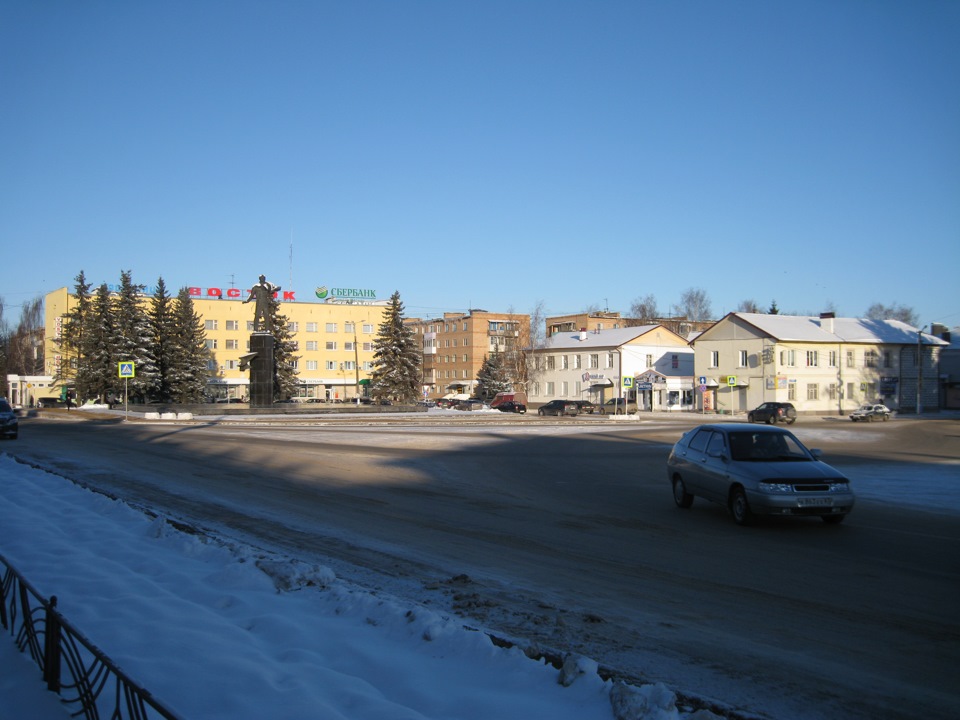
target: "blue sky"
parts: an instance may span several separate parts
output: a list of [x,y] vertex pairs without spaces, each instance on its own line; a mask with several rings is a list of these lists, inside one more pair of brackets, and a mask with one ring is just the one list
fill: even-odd
[[603,308],[628,313],[632,301],[652,293],[665,313],[687,288],[703,288],[717,318],[747,299],[788,312],[815,313],[831,305],[842,315],[862,315],[873,302],[908,305],[926,322],[960,323],[960,3],[859,0],[784,2],[386,2],[95,2],[0,2],[0,244],[4,251],[3,296],[10,320],[20,303],[72,282],[81,269],[92,283],[117,283],[123,269],[148,286],[162,276],[168,287],[250,287],[260,274],[309,301],[316,286],[374,289],[382,299],[399,290],[410,317],[470,309],[528,312],[540,302],[548,315]]

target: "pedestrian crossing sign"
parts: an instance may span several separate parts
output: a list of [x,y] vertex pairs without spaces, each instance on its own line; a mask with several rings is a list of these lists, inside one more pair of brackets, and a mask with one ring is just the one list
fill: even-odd
[[123,361],[118,363],[118,373],[120,378],[130,378],[135,377],[135,363],[131,361]]

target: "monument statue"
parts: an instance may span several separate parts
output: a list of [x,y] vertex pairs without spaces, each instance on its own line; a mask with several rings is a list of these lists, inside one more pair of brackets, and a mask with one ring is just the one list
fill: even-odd
[[251,287],[249,296],[243,303],[247,303],[254,299],[255,303],[254,332],[261,332],[272,333],[273,329],[270,311],[270,301],[274,294],[280,290],[280,286],[276,286],[266,281],[265,276],[261,274],[258,283]]

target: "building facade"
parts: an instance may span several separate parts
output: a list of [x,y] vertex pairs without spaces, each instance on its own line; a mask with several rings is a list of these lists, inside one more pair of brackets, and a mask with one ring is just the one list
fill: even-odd
[[685,339],[660,324],[610,329],[582,330],[574,332],[557,330],[547,338],[544,347],[533,350],[534,368],[528,398],[531,403],[544,403],[554,399],[587,400],[600,405],[612,398],[622,398],[637,404],[639,410],[684,410],[693,408],[693,380],[694,354]]
[[766,401],[792,402],[800,413],[826,414],[850,412],[863,403],[882,402],[893,410],[912,411],[919,409],[936,410],[939,406],[938,356],[944,341],[896,320],[877,321],[853,318],[835,318],[830,312],[818,317],[775,315],[737,312],[728,314],[692,341],[699,387],[699,408],[709,412],[744,413]]
[[406,322],[420,340],[423,350],[423,390],[425,398],[435,399],[457,395],[471,395],[477,383],[477,375],[486,357],[495,352],[503,353],[507,358],[516,359],[523,357],[521,351],[530,338],[530,316],[524,314],[491,312],[484,310],[471,310],[466,313],[445,313],[442,317],[431,319],[410,318]]

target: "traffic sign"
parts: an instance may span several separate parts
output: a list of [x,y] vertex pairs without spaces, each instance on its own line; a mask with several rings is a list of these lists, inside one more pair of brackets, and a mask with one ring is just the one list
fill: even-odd
[[633,387],[634,378],[630,376],[624,376],[622,379],[622,386],[625,388],[629,388]]
[[735,386],[737,385],[737,381],[736,376],[731,375],[727,377],[727,382],[728,386]]
[[122,361],[118,363],[118,374],[120,378],[130,378],[135,377],[135,363],[132,361]]
[[706,385],[707,381],[706,377],[704,376],[700,376],[699,379],[699,385],[704,386]]

